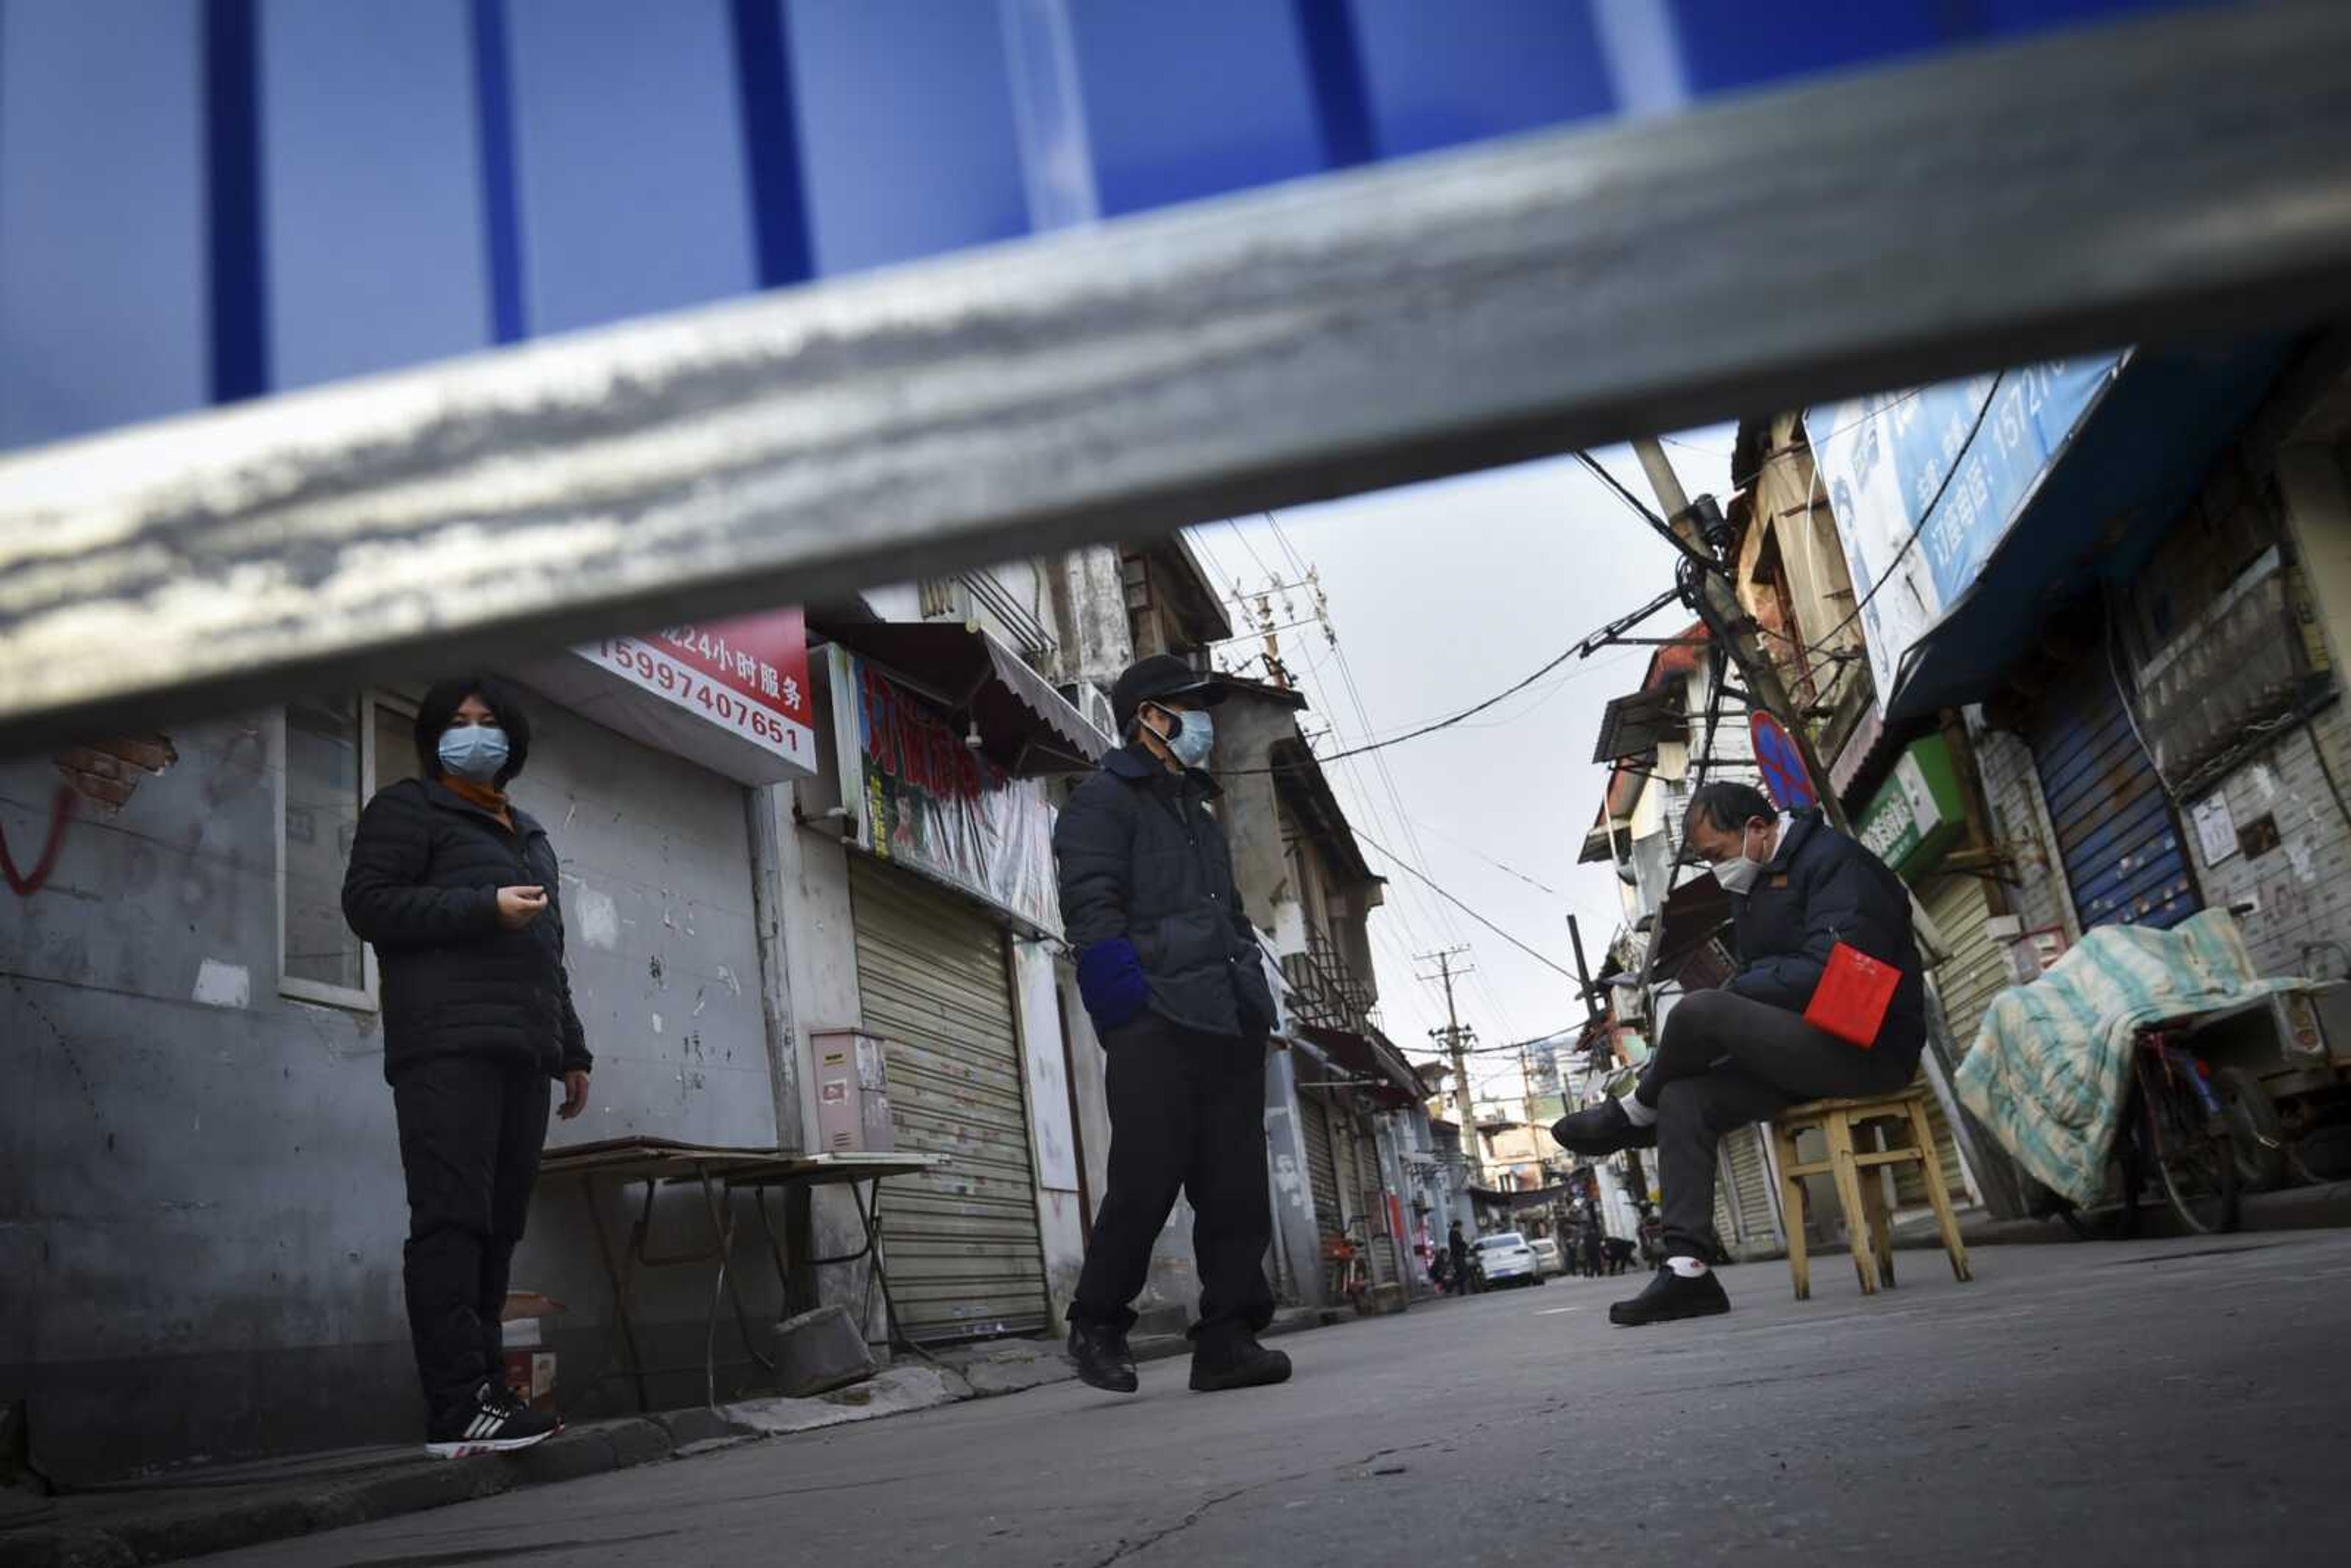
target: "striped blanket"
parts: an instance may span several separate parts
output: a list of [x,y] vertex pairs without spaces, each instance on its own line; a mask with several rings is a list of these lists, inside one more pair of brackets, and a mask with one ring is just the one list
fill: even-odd
[[2234,920],[2225,912],[2210,910],[2168,931],[2130,926],[2095,927],[2038,981],[2007,990],[1994,1000],[1954,1079],[1956,1093],[2032,1176],[2076,1204],[2093,1205],[2105,1195],[2105,1166],[2126,1095],[2135,1031],[2146,1023],[2213,1009],[2306,983],[2298,978],[2260,978]]

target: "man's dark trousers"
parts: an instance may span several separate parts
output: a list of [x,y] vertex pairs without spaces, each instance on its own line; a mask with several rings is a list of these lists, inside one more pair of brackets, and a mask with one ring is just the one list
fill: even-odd
[[501,1321],[512,1253],[522,1236],[549,1115],[551,1085],[547,1071],[535,1065],[477,1056],[448,1055],[425,1059],[402,1070],[393,1085],[401,1151],[412,1220],[404,1254],[404,1286],[413,1342],[428,1410],[435,1417],[468,1398],[486,1378],[504,1378]]
[[1917,1051],[1861,1049],[1809,1025],[1799,1014],[1722,989],[1689,994],[1669,1012],[1657,1050],[1644,1072],[1637,1096],[1656,1108],[1663,1246],[1667,1256],[1709,1257],[1718,1145],[1724,1134],[1806,1100],[1892,1092],[1907,1084],[1917,1067]]
[[1145,1285],[1154,1248],[1180,1191],[1195,1210],[1194,1253],[1201,1285],[1197,1330],[1237,1325],[1256,1333],[1270,1322],[1275,1302],[1262,1266],[1273,1235],[1264,1134],[1264,1041],[1194,1032],[1148,1014],[1104,1035],[1107,1099],[1112,1128],[1107,1186],[1069,1318],[1127,1329],[1136,1319],[1130,1304]]

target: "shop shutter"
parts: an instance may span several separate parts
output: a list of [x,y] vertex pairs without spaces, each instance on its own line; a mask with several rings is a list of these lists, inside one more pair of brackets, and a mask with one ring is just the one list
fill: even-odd
[[1309,1091],[1299,1094],[1299,1105],[1318,1237],[1325,1245],[1338,1239],[1344,1230],[1339,1198],[1340,1191],[1329,1111],[1319,1093]]
[[887,1063],[893,1126],[900,1149],[948,1155],[952,1162],[932,1174],[893,1180],[883,1186],[883,1231],[892,1286],[903,1329],[912,1339],[929,1341],[1043,1331],[1049,1312],[1019,1046],[1002,929],[996,922],[952,894],[858,855],[852,860],[851,890],[863,1028],[888,1041]]
[[1992,913],[1983,880],[1975,876],[1955,874],[1926,877],[1918,894],[1950,952],[1935,972],[1936,986],[1957,1051],[1964,1055],[1992,1000],[2011,983],[2007,954],[1987,929]]
[[1771,1176],[1761,1127],[1750,1126],[1735,1131],[1725,1141],[1735,1192],[1732,1201],[1742,1249],[1750,1253],[1768,1251],[1781,1244],[1775,1225],[1775,1210],[1771,1189]]
[[1369,1239],[1368,1261],[1372,1281],[1376,1285],[1400,1283],[1394,1240],[1391,1236],[1392,1224],[1381,1182],[1381,1170],[1376,1135],[1363,1119],[1350,1113],[1345,1121],[1353,1133],[1356,1180],[1353,1189],[1359,1203],[1356,1212],[1366,1218],[1365,1230]]
[[[2006,955],[1986,928],[1992,913],[1983,881],[1972,876],[1955,874],[1925,878],[1918,894],[1949,951],[1935,972],[1935,982],[1956,1051],[1964,1055],[1989,1005],[2011,981]],[[1928,1113],[1946,1184],[1955,1204],[1965,1204],[1967,1191],[1958,1142],[1938,1098],[1929,1095]],[[1896,1166],[1896,1201],[1904,1208],[1924,1207],[1928,1202],[1923,1177],[1915,1166]]]
[[1728,1139],[1718,1146],[1717,1175],[1712,1219],[1717,1239],[1723,1249],[1735,1256],[1740,1250],[1736,1188],[1729,1155]]
[[2102,648],[2083,658],[2077,670],[2044,696],[2033,719],[2031,743],[2068,883],[2083,926],[2137,923],[2168,929],[2202,907],[2168,799],[2130,723],[2106,655]]

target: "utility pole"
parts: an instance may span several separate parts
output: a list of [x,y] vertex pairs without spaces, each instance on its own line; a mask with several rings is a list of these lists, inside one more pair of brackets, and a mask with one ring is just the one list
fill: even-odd
[[[1813,747],[1808,727],[1761,643],[1727,575],[1711,571],[1698,573],[1698,591],[1704,601],[1708,626],[1725,638],[1726,649],[1754,704],[1781,720],[1798,748],[1831,825],[1842,832],[1851,831],[1843,808]],[[1708,539],[1661,443],[1654,437],[1640,437],[1632,443],[1672,531],[1691,549],[1711,559],[1717,557],[1713,541]]]
[[[1709,628],[1721,637],[1753,705],[1780,719],[1799,752],[1830,826],[1850,835],[1851,823],[1813,744],[1809,728],[1762,645],[1726,572],[1700,571],[1696,574]],[[1719,559],[1715,542],[1708,538],[1659,440],[1650,435],[1631,442],[1673,532],[1688,549],[1709,559]],[[1913,891],[1909,898],[1914,927],[1928,962],[1948,950],[1938,929]]]
[[1455,1000],[1454,979],[1471,971],[1466,967],[1456,968],[1454,960],[1468,953],[1465,946],[1416,956],[1419,961],[1437,963],[1447,1002],[1448,1023],[1443,1030],[1430,1031],[1431,1039],[1442,1039],[1453,1065],[1456,1088],[1456,1103],[1465,1152],[1474,1181],[1482,1186],[1485,1181],[1483,1156],[1478,1144],[1476,1118],[1467,1061],[1467,1046],[1476,1031],[1460,1025]]

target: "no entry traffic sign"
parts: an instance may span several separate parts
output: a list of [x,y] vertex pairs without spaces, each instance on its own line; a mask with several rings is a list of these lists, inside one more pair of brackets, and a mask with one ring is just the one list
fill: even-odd
[[1753,750],[1769,795],[1784,811],[1809,809],[1818,806],[1818,794],[1805,768],[1800,751],[1783,725],[1771,714],[1760,711],[1750,714],[1750,724]]

